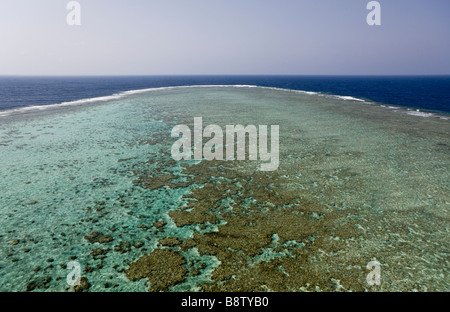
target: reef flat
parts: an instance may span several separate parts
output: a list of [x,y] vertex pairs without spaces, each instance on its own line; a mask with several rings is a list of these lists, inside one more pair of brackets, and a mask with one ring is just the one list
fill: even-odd
[[[1,235],[0,290],[69,291],[443,291],[448,291],[449,261],[449,123],[447,117],[424,117],[408,114],[406,110],[392,110],[377,104],[333,97],[264,88],[234,87],[194,87],[155,90],[99,104],[71,107],[10,120],[0,126],[2,157]],[[174,139],[169,136],[173,126],[183,124],[191,126],[195,117],[202,117],[204,124],[229,125],[280,125],[280,164],[275,172],[260,171],[260,161],[217,160],[213,161],[173,161],[170,152]],[[78,261],[82,266],[83,287],[74,288],[66,283],[68,261]],[[370,260],[381,263],[381,286],[369,286],[366,280]]]

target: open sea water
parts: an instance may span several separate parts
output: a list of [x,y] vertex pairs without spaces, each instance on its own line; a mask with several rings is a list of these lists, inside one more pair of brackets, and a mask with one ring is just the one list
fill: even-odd
[[348,96],[394,105],[445,112],[450,112],[450,76],[406,76],[371,77],[363,76],[359,77],[339,76],[136,76],[134,77],[0,77],[0,111],[29,106],[55,104],[90,98],[110,96],[126,91],[161,87],[199,85],[251,85],[318,92],[343,96]]

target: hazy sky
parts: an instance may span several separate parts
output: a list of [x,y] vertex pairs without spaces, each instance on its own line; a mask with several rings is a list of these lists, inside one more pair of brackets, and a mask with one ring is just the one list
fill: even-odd
[[152,75],[193,74],[309,74],[330,75],[363,74],[371,75],[386,74],[450,74],[450,0],[381,0],[381,26],[369,26],[366,21],[368,0],[133,0],[78,0],[81,6],[81,26],[69,26],[66,21],[68,0],[0,0],[0,75]]

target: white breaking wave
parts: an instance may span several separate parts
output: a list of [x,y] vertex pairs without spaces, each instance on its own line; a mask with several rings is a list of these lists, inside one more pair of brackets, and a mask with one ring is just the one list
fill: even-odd
[[56,104],[38,105],[23,107],[16,108],[8,110],[0,111],[0,117],[9,116],[13,114],[16,114],[31,111],[37,111],[67,106],[78,105],[89,103],[102,102],[118,99],[122,98],[125,95],[119,94],[112,94],[114,95],[83,99],[67,102],[63,102]]
[[[350,96],[332,95],[318,92],[288,89],[273,87],[269,87],[253,85],[190,85],[186,86],[177,86],[157,87],[144,89],[130,90],[106,96],[97,97],[82,99],[54,104],[38,105],[16,108],[3,111],[0,111],[0,117],[5,117],[10,115],[23,113],[31,111],[39,111],[54,108],[91,103],[102,102],[121,99],[127,96],[157,91],[178,89],[187,88],[256,88],[296,93],[308,95],[315,95],[340,99],[346,101],[356,101],[370,104],[372,103],[365,100]],[[418,110],[414,111],[407,109],[406,113],[410,115],[425,117],[439,117],[448,120],[448,118],[446,117],[431,113],[422,112]],[[382,107],[389,109],[394,109],[397,111],[399,107],[380,105]]]
[[333,97],[344,100],[349,101],[353,101],[366,102],[365,100],[357,98],[350,96],[345,96],[333,95]]
[[437,116],[436,114],[432,113],[423,112],[419,110],[415,110],[417,111],[407,111],[406,114],[415,116],[426,117],[433,117]]
[[254,85],[189,85],[187,86],[175,86],[159,87],[143,89],[131,90],[125,91],[107,96],[96,97],[76,100],[72,101],[58,103],[54,104],[36,105],[24,107],[15,108],[3,111],[0,111],[0,117],[5,117],[10,115],[23,113],[31,111],[39,111],[54,108],[76,105],[80,105],[89,103],[102,102],[120,99],[127,96],[132,95],[145,93],[157,91],[178,89],[185,88],[210,88],[214,87],[227,88],[260,88],[277,90],[290,91],[308,94],[316,94],[315,92],[311,92],[295,90],[291,90],[279,88],[271,87],[261,87]]

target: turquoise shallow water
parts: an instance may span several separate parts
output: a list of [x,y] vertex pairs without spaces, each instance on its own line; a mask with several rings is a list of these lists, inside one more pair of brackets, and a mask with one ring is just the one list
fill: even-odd
[[[180,196],[176,191],[153,192],[134,186],[132,170],[135,165],[149,160],[158,151],[158,147],[139,143],[145,140],[156,130],[165,127],[162,123],[151,119],[151,112],[144,110],[133,99],[66,112],[54,112],[29,119],[1,125],[1,148],[2,162],[0,188],[2,192],[0,201],[1,211],[1,268],[0,289],[11,291],[24,291],[31,279],[49,275],[54,279],[48,286],[53,290],[62,290],[66,289],[65,276],[70,272],[60,267],[68,262],[75,255],[82,266],[97,265],[99,261],[87,261],[92,247],[83,237],[90,232],[99,231],[124,241],[144,241],[144,248],[152,248],[156,238],[143,234],[137,225],[165,219],[166,208],[176,204]],[[138,283],[124,285],[122,275],[113,269],[114,265],[124,266],[123,261],[127,258],[116,252],[113,262],[103,261],[104,269],[90,274],[92,280],[102,280],[101,287],[93,286],[93,290],[104,289],[103,284],[107,282],[121,285],[114,290],[146,290]],[[10,241],[19,240],[17,245],[9,246]],[[138,250],[132,250],[126,257],[131,257]],[[107,229],[119,228],[115,233]],[[152,162],[146,164],[151,171]],[[128,214],[131,209],[137,216]],[[94,209],[104,207],[99,213]],[[62,280],[56,281],[57,276],[61,276]],[[35,273],[35,268],[42,268]]]
[[[194,183],[178,188],[165,187],[147,188],[135,181],[142,171],[147,175],[172,174],[185,181],[179,163],[170,163],[171,130],[174,125],[203,115],[205,124],[279,124],[281,129],[280,148],[280,169],[285,189],[315,199],[330,216],[341,210],[346,211],[340,223],[343,227],[352,220],[353,231],[360,231],[361,239],[351,239],[344,241],[351,253],[361,256],[363,264],[380,257],[380,250],[391,248],[391,255],[382,259],[387,267],[386,290],[448,290],[449,174],[449,127],[447,119],[416,116],[354,101],[281,91],[255,88],[215,88],[211,87],[159,90],[105,102],[51,109],[3,117],[0,121],[0,291],[25,291],[33,281],[38,291],[71,291],[65,280],[68,272],[65,265],[74,259],[82,265],[82,275],[88,278],[92,291],[146,291],[149,285],[148,280],[129,281],[124,272],[131,262],[161,246],[158,241],[163,237],[192,238],[193,234],[217,231],[223,223],[177,227],[168,213],[187,203],[182,197],[192,189],[202,187]],[[190,275],[182,282],[172,287],[172,291],[199,290],[199,283],[211,281],[211,274],[220,264],[216,257],[199,253],[195,247],[181,252],[190,271],[203,262],[206,268],[197,275]],[[256,256],[248,260],[252,265],[276,258],[292,257],[292,249],[303,249],[306,242],[298,241],[279,242],[275,232],[271,242]],[[111,239],[108,243],[91,243],[84,237],[93,232],[99,232]],[[109,249],[105,258],[93,257],[90,253],[96,248]],[[412,255],[398,248],[402,243],[414,246]],[[152,225],[158,221],[167,222],[163,231]],[[334,232],[329,237],[337,241],[344,239]],[[403,261],[407,263],[400,275],[397,267]],[[312,213],[311,218],[321,220],[322,214]],[[233,208],[231,199],[221,205]],[[156,134],[161,134],[163,140],[153,140]],[[339,265],[345,266],[345,260],[339,259]],[[400,223],[403,231],[395,229]]]

